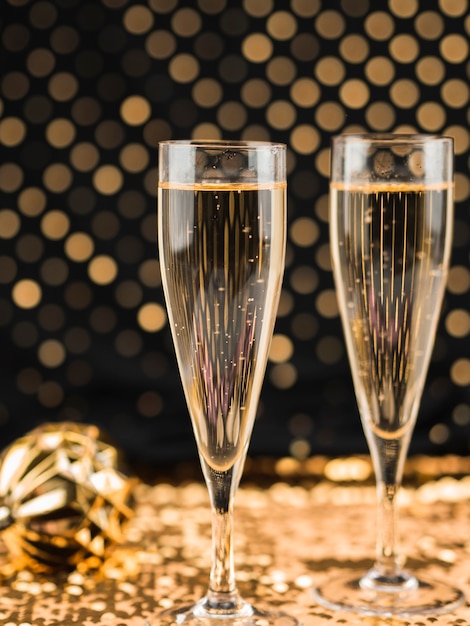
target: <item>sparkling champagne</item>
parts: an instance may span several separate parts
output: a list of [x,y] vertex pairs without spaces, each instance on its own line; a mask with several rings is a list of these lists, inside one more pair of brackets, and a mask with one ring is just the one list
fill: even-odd
[[337,222],[332,229],[335,239],[332,246],[338,295],[355,388],[361,417],[376,436],[392,440],[410,432],[415,421],[430,359],[445,286],[451,243],[451,228],[446,228],[446,218],[452,198],[451,185],[431,187],[415,185],[381,183],[350,187],[333,183],[331,189],[332,215]]
[[247,184],[214,182],[187,186],[164,184],[159,186],[159,239],[162,279],[169,312],[169,319],[185,394],[200,454],[209,466],[218,471],[228,470],[246,450],[250,437],[265,370],[276,314],[284,266],[285,237],[284,208],[286,192],[285,184],[264,186]]

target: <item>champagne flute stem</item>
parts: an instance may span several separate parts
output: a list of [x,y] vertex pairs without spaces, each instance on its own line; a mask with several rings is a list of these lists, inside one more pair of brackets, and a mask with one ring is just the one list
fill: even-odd
[[238,468],[238,464],[225,471],[218,471],[211,468],[203,459],[202,464],[210,496],[212,517],[212,563],[209,584],[209,588],[203,603],[205,611],[221,616],[237,615],[245,605],[236,588],[233,543],[233,505],[235,492],[238,486],[241,472]]
[[398,507],[397,500],[402,481],[404,462],[409,445],[410,435],[401,438],[388,440],[377,437],[370,442],[377,480],[377,530],[376,561],[373,567],[361,581],[362,586],[383,591],[399,591],[417,586],[417,580],[403,569],[404,560],[398,549]]
[[377,535],[376,563],[375,568],[388,577],[394,577],[401,568],[401,561],[397,551],[397,524],[398,518],[397,511],[396,498],[400,488],[398,484],[388,484],[378,479],[377,488],[378,506],[377,517],[378,537]]

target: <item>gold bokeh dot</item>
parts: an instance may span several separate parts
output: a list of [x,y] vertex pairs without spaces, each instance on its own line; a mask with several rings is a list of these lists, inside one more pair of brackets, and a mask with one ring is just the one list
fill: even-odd
[[415,69],[418,79],[423,83],[429,85],[439,85],[443,80],[446,72],[444,63],[438,57],[426,56],[417,61]]
[[444,59],[448,62],[454,64],[461,64],[468,58],[469,52],[469,43],[467,38],[459,34],[454,33],[446,36],[440,41],[440,51]]
[[296,369],[292,363],[280,363],[282,364],[277,364],[272,367],[269,373],[270,382],[276,387],[280,389],[286,390],[294,386],[298,378],[298,374]]
[[168,68],[170,76],[178,83],[188,83],[193,81],[198,77],[200,68],[199,63],[196,57],[190,54],[185,53],[181,53],[172,57]]
[[328,242],[322,244],[317,248],[315,256],[315,261],[319,268],[327,272],[331,271],[331,259],[330,246]]
[[390,89],[390,98],[395,105],[401,108],[412,108],[418,103],[420,96],[420,91],[416,83],[408,79],[399,79],[393,83]]
[[439,7],[444,13],[450,17],[459,17],[465,14],[468,9],[468,0],[439,0]]
[[66,236],[70,227],[70,220],[66,213],[58,209],[54,210],[51,210],[44,214],[41,220],[41,225],[40,223],[41,230],[44,236],[51,240],[59,240]]
[[323,176],[327,178],[330,174],[330,148],[325,148],[317,152],[315,159],[315,166],[317,171]]
[[126,358],[132,358],[138,355],[141,351],[143,346],[141,337],[137,331],[131,329],[119,331],[115,341],[115,347],[117,352],[122,356]]
[[75,169],[81,172],[86,172],[94,170],[97,166],[99,162],[100,154],[98,150],[94,144],[87,142],[80,142],[82,143],[75,144],[70,153],[70,159],[71,163]]
[[65,242],[65,253],[70,260],[77,262],[83,262],[88,260],[92,255],[94,251],[94,243],[92,238],[85,232],[77,232],[68,236]]
[[368,15],[365,21],[365,29],[370,38],[380,41],[386,41],[391,38],[395,30],[395,24],[392,16],[383,11],[375,11]]
[[456,125],[452,125],[447,127],[444,131],[444,135],[451,136],[454,140],[454,151],[456,155],[465,154],[469,150],[470,144],[470,131],[462,126]]
[[290,94],[292,99],[296,105],[304,108],[308,108],[314,106],[319,101],[321,93],[320,87],[318,85],[313,79],[305,78],[300,78],[293,83],[290,90]]
[[435,132],[442,128],[446,122],[446,112],[443,106],[437,102],[427,102],[420,105],[417,110],[416,115],[417,120],[421,127],[427,131]]
[[345,112],[342,106],[335,102],[324,102],[316,108],[315,115],[315,120],[320,127],[328,131],[338,131],[343,125],[345,121]]
[[73,74],[66,72],[59,72],[49,78],[48,87],[48,91],[53,99],[59,102],[65,102],[73,99],[77,94],[79,87],[78,80]]
[[447,285],[447,290],[451,293],[458,295],[461,295],[469,291],[470,291],[470,269],[461,265],[457,265],[450,268],[448,276]]
[[340,43],[339,49],[340,53],[344,60],[350,63],[363,63],[369,55],[369,43],[362,35],[352,34],[343,38]]
[[121,188],[124,182],[124,179],[121,171],[116,166],[110,165],[102,165],[93,173],[93,184],[97,191],[98,191],[104,195],[112,195],[118,192]]
[[1,83],[2,92],[5,97],[11,100],[21,100],[25,97],[29,90],[30,84],[29,78],[24,74],[20,72],[9,72],[3,76]]
[[242,43],[242,50],[243,56],[253,63],[262,63],[267,61],[272,56],[273,50],[273,43],[269,37],[262,33],[252,33],[245,38]]
[[177,49],[177,44],[176,39],[171,32],[164,30],[156,30],[149,35],[146,40],[145,45],[146,50],[150,57],[157,59],[165,59],[171,57]]
[[56,118],[49,123],[46,128],[46,138],[49,144],[55,148],[63,148],[69,146],[74,140],[76,136],[76,129],[74,124],[69,120],[65,118]]
[[34,187],[30,187],[22,190],[19,195],[18,200],[18,205],[21,212],[26,216],[33,217],[42,213],[46,205],[46,195],[42,189]]
[[450,374],[451,378],[455,385],[463,387],[468,387],[470,384],[470,359],[466,358],[461,358],[456,360],[453,364],[451,368]]
[[124,140],[124,130],[122,124],[114,120],[105,120],[97,125],[95,132],[96,141],[100,147],[107,149],[113,149],[121,145]]
[[119,219],[114,212],[104,210],[93,216],[91,227],[94,235],[104,240],[110,240],[115,239],[119,232],[121,224]]
[[150,160],[150,156],[148,150],[142,145],[138,143],[129,143],[119,152],[119,161],[124,170],[130,173],[135,173],[143,171],[148,167]]
[[342,83],[346,74],[344,63],[338,58],[331,56],[325,56],[315,65],[315,76],[323,85],[333,86]]
[[378,131],[385,131],[390,129],[395,122],[396,116],[394,108],[387,102],[375,102],[369,106],[366,111],[366,120],[370,127]]
[[55,58],[52,52],[46,48],[38,48],[29,53],[26,61],[26,65],[30,74],[35,77],[42,78],[46,76],[52,72],[55,66]]
[[387,57],[377,56],[368,61],[365,67],[365,73],[369,81],[374,84],[379,86],[383,86],[391,83],[395,75],[395,66]]
[[107,255],[98,255],[89,262],[88,269],[88,275],[93,282],[99,285],[106,285],[112,283],[116,278],[118,274],[118,267],[116,261],[111,257]]
[[452,337],[463,338],[470,334],[470,313],[463,309],[454,309],[448,313],[445,319],[445,327],[447,331]]
[[4,192],[13,192],[18,190],[22,185],[24,181],[24,176],[22,168],[18,164],[5,162],[7,163],[0,164],[0,189]]
[[274,8],[274,0],[244,0],[243,5],[244,10],[250,15],[254,17],[264,17],[268,15],[273,12]]
[[318,332],[319,326],[317,319],[313,314],[309,313],[298,313],[292,317],[291,327],[292,333],[298,340],[307,341],[313,339]]
[[105,334],[112,332],[117,326],[117,316],[114,309],[110,307],[102,305],[94,308],[90,315],[90,326],[96,333]]
[[46,167],[43,173],[43,181],[46,188],[53,193],[61,193],[67,190],[72,185],[73,179],[73,175],[71,169],[63,163],[55,163]]
[[42,377],[39,371],[31,367],[28,367],[23,369],[19,372],[16,380],[18,388],[21,392],[28,395],[32,394],[36,394],[40,385],[42,381]]
[[141,96],[135,95],[126,98],[121,105],[120,114],[124,122],[131,126],[136,126],[141,125],[148,121],[151,115],[151,108],[149,102]]
[[295,13],[301,17],[307,18],[312,17],[318,13],[321,7],[320,0],[291,0],[291,5],[292,9]]
[[452,108],[460,108],[466,106],[469,100],[470,90],[468,81],[466,81],[459,79],[450,79],[443,84],[441,88],[441,95],[444,102],[448,106]]
[[123,18],[123,22],[126,30],[133,34],[138,35],[144,34],[152,28],[154,20],[153,13],[146,7],[142,5],[136,5],[128,8],[125,12]]
[[97,123],[101,115],[101,105],[95,98],[87,97],[81,97],[74,101],[71,112],[72,118],[76,123],[82,126],[91,126]]
[[202,29],[202,20],[200,14],[192,8],[186,7],[178,10],[173,14],[171,21],[172,31],[176,34],[182,37],[191,37],[197,34]]
[[279,333],[274,333],[272,340],[269,355],[269,360],[274,363],[283,363],[289,360],[293,356],[294,350],[294,345],[291,339],[287,336]]
[[320,134],[314,126],[303,124],[299,124],[292,130],[290,137],[290,145],[298,154],[311,154],[316,151],[320,143]]
[[305,265],[297,265],[291,272],[289,282],[292,289],[298,294],[307,295],[313,293],[317,288],[319,283],[319,279],[317,271],[313,267]]
[[339,91],[340,98],[345,105],[351,108],[356,109],[363,108],[369,100],[370,92],[368,85],[363,81],[359,79],[349,79],[342,84]]
[[454,191],[454,198],[456,202],[462,202],[466,200],[470,197],[470,178],[466,175],[457,171],[454,175],[454,182],[455,186]]
[[213,139],[217,140],[222,138],[222,134],[220,128],[216,125],[212,123],[208,122],[204,122],[195,126],[191,134],[192,139],[202,139],[206,140],[209,139]]
[[127,309],[131,309],[137,307],[141,303],[143,292],[142,288],[135,280],[127,280],[122,282],[116,287],[115,294],[116,300],[121,307]]
[[16,244],[16,255],[19,260],[28,263],[37,263],[44,253],[44,244],[43,239],[34,234],[26,233],[18,237]]
[[68,54],[74,51],[78,46],[80,39],[78,32],[73,27],[65,25],[61,25],[53,30],[50,36],[50,43],[53,50],[58,54]]
[[166,313],[164,307],[157,303],[145,303],[139,310],[137,314],[137,320],[140,327],[147,332],[157,332],[163,329],[167,321]]
[[195,83],[192,90],[192,96],[195,103],[204,108],[208,108],[216,106],[223,100],[223,90],[221,84],[216,80],[212,78],[203,78]]
[[138,277],[142,284],[148,287],[158,287],[161,283],[161,277],[159,265],[158,261],[155,259],[148,259],[139,265],[138,272]]
[[61,258],[49,257],[42,263],[39,271],[41,279],[46,285],[57,286],[64,284],[68,278],[69,272],[68,264]]
[[35,280],[29,279],[21,279],[13,286],[12,295],[13,302],[19,307],[25,309],[30,309],[38,306],[42,298],[42,290],[39,284]]
[[217,119],[221,127],[231,131],[239,130],[241,128],[245,125],[247,118],[247,112],[245,107],[240,102],[230,101],[221,105],[217,111]]
[[271,87],[267,81],[257,78],[253,78],[244,83],[241,88],[241,98],[246,105],[255,108],[265,107],[270,100],[271,99],[272,91]]
[[441,445],[445,443],[449,438],[449,427],[445,424],[440,423],[433,425],[429,432],[429,439],[433,444],[437,445]]
[[319,238],[320,234],[320,230],[317,223],[312,218],[306,217],[299,217],[292,222],[289,230],[290,240],[298,246],[303,247],[311,247]]
[[398,34],[389,42],[389,49],[392,59],[401,63],[411,63],[417,59],[420,51],[418,42],[417,42],[416,38],[408,34]]
[[160,414],[163,408],[163,402],[161,396],[157,393],[152,391],[148,391],[140,395],[137,401],[137,408],[140,414],[146,417],[152,418]]
[[340,361],[344,353],[344,349],[342,341],[336,337],[330,336],[324,336],[318,342],[316,348],[316,354],[319,360],[323,363],[330,365],[334,364]]
[[424,11],[417,15],[414,23],[416,31],[421,38],[428,40],[435,40],[442,36],[445,27],[442,15],[434,11],[428,10],[429,11]]
[[0,238],[5,239],[10,239],[15,237],[19,233],[21,226],[21,222],[20,218],[16,212],[10,209],[2,209],[0,212]]
[[53,339],[48,339],[41,343],[38,348],[38,358],[42,365],[49,368],[56,368],[64,363],[66,356],[65,346],[57,340]]
[[284,317],[289,315],[293,311],[295,304],[294,298],[290,291],[285,290],[287,289],[282,289],[277,313],[277,317]]
[[20,118],[14,117],[8,117],[0,121],[0,143],[7,147],[14,147],[21,143],[26,138],[26,125]]
[[268,63],[266,70],[266,76],[272,84],[282,86],[291,84],[294,80],[296,78],[297,70],[295,63],[287,57],[279,57],[281,56],[272,58]]
[[35,3],[32,6],[29,13],[29,18],[32,24],[38,29],[47,29],[53,26],[57,19],[58,15],[58,9],[51,3],[44,0],[40,0]]
[[285,130],[292,127],[296,120],[297,113],[295,108],[289,101],[275,101],[268,106],[266,113],[266,118],[270,126],[279,130]]
[[275,39],[283,41],[289,40],[293,38],[297,31],[297,22],[294,16],[289,12],[280,10],[270,15],[267,21],[266,27],[269,34]]
[[315,301],[316,310],[317,310],[319,314],[326,318],[334,318],[338,316],[338,309],[336,293],[333,289],[327,289],[319,293]]
[[338,12],[334,10],[325,10],[316,17],[315,22],[315,29],[320,35],[326,39],[335,39],[340,37],[346,29],[346,25],[344,17]]
[[63,401],[64,397],[64,392],[60,384],[55,381],[46,381],[41,383],[38,390],[37,397],[40,404],[45,407],[50,409],[58,407]]
[[418,0],[390,0],[388,4],[392,12],[397,16],[404,19],[413,17],[418,10],[419,6]]

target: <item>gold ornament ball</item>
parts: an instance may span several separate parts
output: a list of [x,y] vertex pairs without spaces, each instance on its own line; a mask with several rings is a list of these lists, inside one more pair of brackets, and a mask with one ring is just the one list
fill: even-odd
[[99,428],[93,425],[65,422],[44,424],[15,441],[4,450],[0,458],[0,527],[3,531],[2,537],[11,555],[21,563],[39,571],[54,568],[73,568],[86,562],[96,566],[104,560],[113,544],[123,543],[125,524],[133,516],[132,495],[136,480],[125,475],[120,468],[118,450],[105,440]]

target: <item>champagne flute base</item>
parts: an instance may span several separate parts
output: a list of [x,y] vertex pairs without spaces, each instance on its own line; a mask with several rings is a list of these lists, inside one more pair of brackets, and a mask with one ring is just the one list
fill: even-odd
[[145,622],[143,626],[229,626],[301,626],[296,618],[287,614],[254,606],[247,602],[243,601],[235,612],[209,611],[204,608],[204,599],[193,605],[177,607],[162,612],[156,615],[154,619]]
[[392,585],[387,590],[384,585],[373,588],[367,584],[367,576],[359,577],[356,572],[351,571],[327,581],[312,592],[316,602],[326,608],[337,611],[353,612],[362,615],[389,617],[396,616],[425,615],[429,614],[436,615],[449,613],[455,610],[463,604],[465,600],[463,593],[458,589],[439,581],[410,577],[403,586]]

